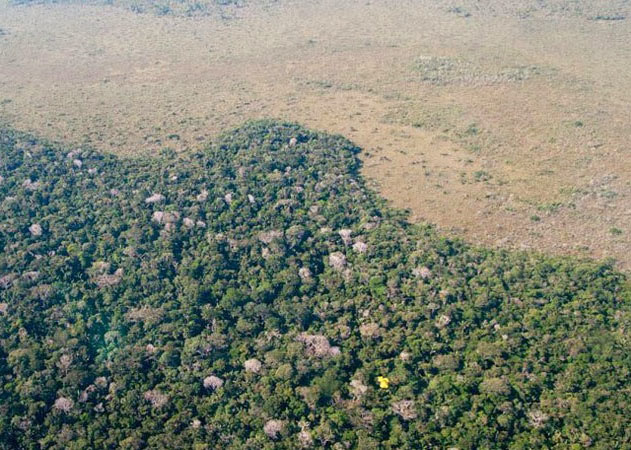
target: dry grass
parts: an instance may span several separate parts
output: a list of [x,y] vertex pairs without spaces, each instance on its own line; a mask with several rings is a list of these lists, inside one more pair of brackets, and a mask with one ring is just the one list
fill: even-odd
[[16,127],[76,145],[88,145],[118,153],[152,152],[166,146],[181,150],[198,146],[226,128],[250,118],[273,117],[301,122],[311,127],[344,134],[363,146],[364,173],[395,206],[409,208],[415,220],[426,220],[473,241],[487,244],[616,258],[622,268],[631,268],[630,128],[631,99],[631,22],[628,13],[624,2],[517,2],[374,0],[370,2],[328,0],[286,1],[235,8],[228,21],[216,15],[198,18],[134,14],[124,8],[88,5],[0,6],[0,116]]

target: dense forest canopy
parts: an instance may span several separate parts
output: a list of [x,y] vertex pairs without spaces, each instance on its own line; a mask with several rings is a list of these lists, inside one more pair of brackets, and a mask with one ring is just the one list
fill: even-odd
[[405,213],[388,208],[364,183],[358,172],[357,148],[343,138],[309,131],[295,125],[264,121],[250,123],[221,137],[202,152],[178,156],[167,151],[154,158],[120,159],[85,149],[63,149],[6,129],[0,133],[0,448],[254,448],[573,448],[625,448],[631,446],[630,368],[631,291],[625,276],[604,263],[545,257],[538,254],[479,249],[440,236],[432,227],[408,225]]

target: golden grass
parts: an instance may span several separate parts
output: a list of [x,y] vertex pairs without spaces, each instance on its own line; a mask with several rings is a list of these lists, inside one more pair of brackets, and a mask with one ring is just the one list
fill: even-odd
[[0,102],[0,116],[21,129],[75,145],[89,145],[116,153],[152,152],[166,146],[181,150],[197,147],[220,131],[250,118],[271,117],[300,122],[314,128],[346,135],[363,148],[364,174],[393,205],[411,209],[413,220],[426,220],[477,243],[615,258],[622,268],[631,268],[630,132],[631,104],[631,21],[599,19],[624,16],[627,12],[615,3],[592,2],[586,10],[567,9],[572,2],[551,2],[547,8],[524,7],[522,2],[489,3],[392,0],[353,1],[319,0],[239,8],[229,21],[216,16],[199,18],[161,17],[134,14],[120,7],[67,5],[11,6],[0,2]]

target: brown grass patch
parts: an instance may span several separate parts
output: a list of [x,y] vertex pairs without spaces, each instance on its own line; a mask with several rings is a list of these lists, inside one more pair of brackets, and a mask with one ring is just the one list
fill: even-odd
[[395,206],[411,209],[413,220],[427,220],[478,243],[616,258],[623,268],[631,267],[630,133],[631,101],[631,26],[623,3],[593,2],[579,11],[574,2],[523,3],[375,0],[368,2],[322,0],[238,8],[229,21],[217,16],[188,18],[134,14],[120,7],[64,5],[11,6],[0,2],[0,116],[16,127],[79,146],[88,145],[116,153],[154,152],[165,146],[180,150],[197,147],[220,131],[250,118],[273,117],[301,122],[310,127],[346,135],[363,148],[364,174]]

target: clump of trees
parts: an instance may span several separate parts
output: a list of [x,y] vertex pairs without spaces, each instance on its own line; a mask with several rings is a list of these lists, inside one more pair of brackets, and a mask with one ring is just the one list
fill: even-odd
[[605,263],[476,248],[438,235],[431,227],[410,225],[402,212],[390,209],[364,183],[358,172],[357,148],[341,137],[315,133],[289,123],[254,122],[226,134],[201,153],[124,160],[82,148],[70,152],[9,130],[0,130],[0,448],[9,448],[371,448],[623,448],[631,445],[630,373],[631,290],[626,277]]

